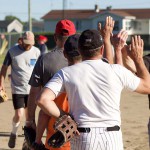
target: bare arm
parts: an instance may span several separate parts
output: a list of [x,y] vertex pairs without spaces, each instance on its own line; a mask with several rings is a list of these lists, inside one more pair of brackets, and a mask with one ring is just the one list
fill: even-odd
[[110,64],[113,64],[113,54],[112,47],[111,43],[110,38],[112,35],[112,33],[114,26],[115,21],[114,21],[112,17],[110,17],[110,16],[106,18],[106,22],[104,28],[102,28],[100,23],[99,22],[99,27],[98,27],[101,34],[103,38],[104,42],[104,57],[108,60]]
[[39,93],[40,93],[41,89],[40,85],[39,87],[35,87],[31,86],[30,92],[27,105],[27,112],[28,110],[27,117],[27,122],[26,120],[27,127],[29,125],[33,125],[31,124],[35,122],[33,122],[35,119],[35,112],[37,105],[35,103],[36,98]]
[[132,39],[130,47],[131,50],[130,50],[129,54],[133,60],[135,64],[137,71],[137,75],[141,80],[139,85],[135,91],[139,93],[146,94],[150,94],[150,75],[144,63],[143,58],[143,51],[144,43],[142,39],[141,40],[140,36],[134,36],[136,37],[132,37]]
[[127,45],[125,45],[121,51],[122,52],[122,56],[123,66],[127,68],[129,70],[134,73],[136,73],[136,67],[133,60],[132,59],[129,55],[130,54],[128,54],[130,50],[129,51],[129,46]]
[[43,89],[38,97],[37,96],[36,102],[39,107],[47,114],[50,116],[52,116],[56,118],[60,117],[61,115],[65,114],[67,113],[65,113],[57,107],[57,106],[54,101],[54,100],[56,96],[51,90],[47,88],[43,88]]
[[0,73],[0,89],[5,89],[4,86],[4,82],[6,75],[8,67],[8,66],[3,65]]
[[128,37],[128,33],[126,31],[122,30],[118,33],[119,34],[114,35],[111,40],[112,40],[112,42],[115,52],[115,63],[122,65],[123,65],[122,54],[122,50],[125,44]]

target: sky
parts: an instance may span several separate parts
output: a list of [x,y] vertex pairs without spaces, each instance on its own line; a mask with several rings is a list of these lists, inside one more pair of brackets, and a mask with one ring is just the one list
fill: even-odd
[[[31,6],[31,17],[36,19],[38,20],[47,13],[51,10],[63,10],[63,5],[65,9],[94,9],[95,4],[97,4],[98,5],[100,9],[104,9],[108,6],[112,6],[112,9],[119,8],[149,8],[150,10],[150,0],[107,0],[64,0],[65,1],[65,5],[64,6],[63,4],[63,0],[34,0],[30,0]],[[4,20],[6,15],[7,16],[10,15],[18,17],[21,21],[27,21],[28,19],[28,0],[0,0],[0,20]]]

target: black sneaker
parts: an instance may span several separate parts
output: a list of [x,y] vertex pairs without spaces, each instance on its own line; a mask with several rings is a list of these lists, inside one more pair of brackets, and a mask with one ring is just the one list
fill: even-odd
[[9,140],[8,145],[10,148],[14,148],[16,144],[16,140],[17,136],[16,134],[11,133]]

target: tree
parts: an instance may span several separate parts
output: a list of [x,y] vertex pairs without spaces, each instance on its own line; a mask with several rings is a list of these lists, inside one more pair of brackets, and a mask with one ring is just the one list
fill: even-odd
[[16,16],[8,15],[10,16],[5,16],[5,20],[8,21],[12,21],[16,19],[20,22],[22,23],[22,21],[18,18]]

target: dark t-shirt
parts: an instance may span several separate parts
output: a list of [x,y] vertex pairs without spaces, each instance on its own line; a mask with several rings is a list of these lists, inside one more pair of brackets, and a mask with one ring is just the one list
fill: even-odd
[[[147,69],[148,69],[148,70],[150,74],[150,54],[146,55],[143,57],[144,61],[145,64]],[[150,108],[150,94],[148,95],[149,101],[149,110]]]
[[47,53],[48,49],[46,45],[44,44],[39,44],[37,47],[40,49],[41,53],[42,54]]
[[64,67],[68,66],[68,64],[67,60],[64,56],[63,54],[63,50],[61,49],[59,49],[55,48],[54,50],[43,55],[41,55],[41,56],[38,60],[35,66],[30,79],[29,84],[34,87],[44,86],[53,76],[56,72]]

